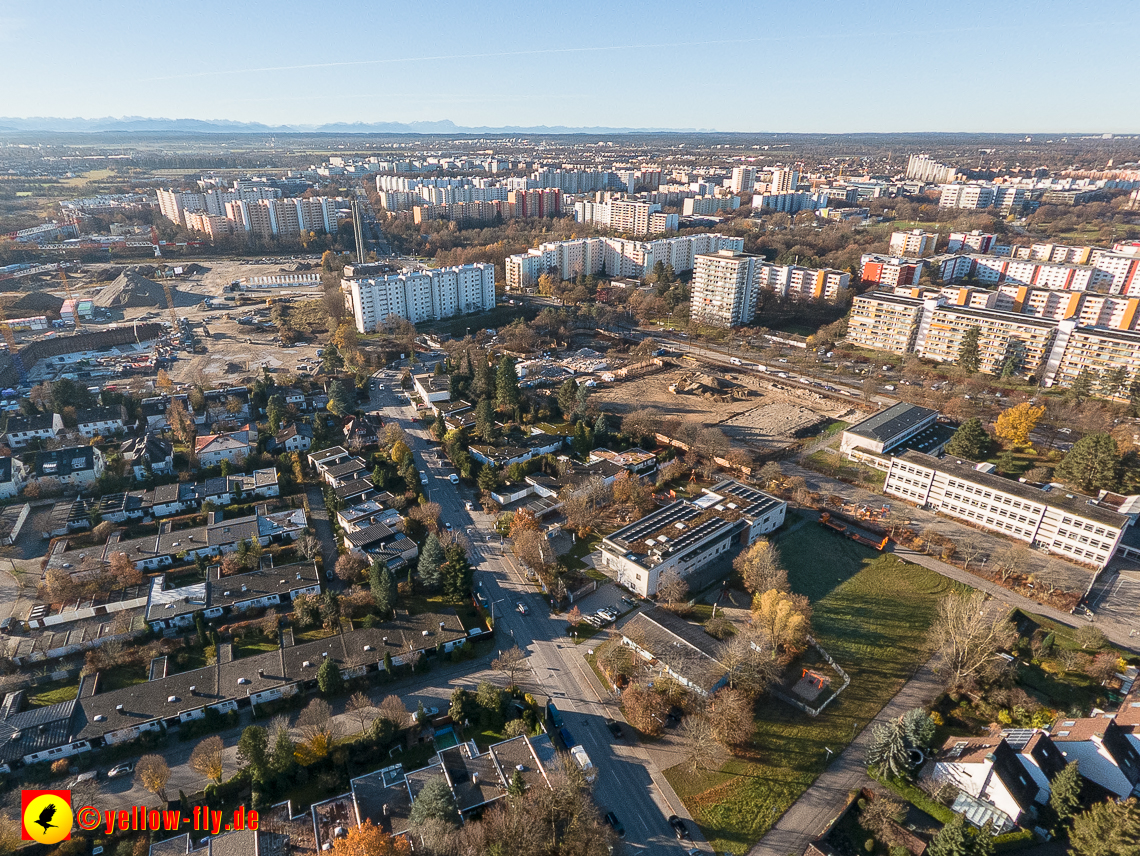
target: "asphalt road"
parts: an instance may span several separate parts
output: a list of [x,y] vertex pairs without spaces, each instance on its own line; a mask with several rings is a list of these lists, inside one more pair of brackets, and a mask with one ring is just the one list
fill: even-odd
[[[409,436],[417,466],[429,475],[426,495],[441,506],[441,519],[470,538],[476,586],[492,602],[498,635],[505,648],[511,641],[527,653],[531,677],[528,686],[540,700],[553,699],[573,737],[585,748],[598,773],[593,794],[602,811],[613,810],[626,827],[625,848],[631,852],[683,852],[666,820],[670,814],[688,815],[644,749],[631,743],[629,727],[625,739],[616,742],[606,727],[604,719],[622,717],[583,659],[589,643],[577,647],[566,636],[566,621],[550,614],[549,604],[502,549],[493,530],[494,518],[479,511],[467,511],[464,503],[477,497],[461,485],[454,485],[447,479],[451,467],[428,439],[427,429],[415,421],[414,410],[399,386],[399,372],[382,370],[373,377],[385,389],[372,391],[372,408],[381,410],[384,420],[398,422]],[[446,708],[453,685],[441,687],[437,707]],[[525,616],[516,609],[519,601],[529,608]],[[700,838],[695,822],[688,824],[696,839]],[[708,846],[699,840],[693,846]]]

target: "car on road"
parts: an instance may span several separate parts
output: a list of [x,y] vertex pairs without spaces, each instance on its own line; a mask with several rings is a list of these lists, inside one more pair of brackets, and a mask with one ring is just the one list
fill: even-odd
[[[426,720],[439,715],[439,708],[431,706],[423,707],[423,715]],[[419,721],[419,710],[412,713],[412,721],[415,722]]]
[[612,719],[606,719],[606,725],[616,739],[622,739],[623,733],[620,723]]
[[448,475],[449,481],[453,484],[459,484],[459,476],[454,473]]
[[452,524],[449,522],[445,522],[445,528],[449,531],[453,530],[452,529]]
[[134,771],[134,762],[127,762],[115,766],[110,769],[107,774],[107,778],[116,778],[128,775]]
[[619,838],[625,838],[625,831],[624,826],[613,811],[606,812],[605,819],[606,823],[611,826]]
[[422,485],[428,485],[429,481],[427,474],[420,474],[420,480]]
[[474,511],[474,504],[468,499],[465,503],[465,510],[470,511]]
[[524,602],[517,602],[517,609],[520,614],[525,615],[529,614],[529,609]]
[[671,815],[668,819],[668,823],[672,828],[677,839],[691,838],[685,821],[676,815]]

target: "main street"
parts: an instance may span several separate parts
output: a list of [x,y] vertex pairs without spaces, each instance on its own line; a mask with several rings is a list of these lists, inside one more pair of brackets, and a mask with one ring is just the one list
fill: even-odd
[[[586,750],[598,772],[593,794],[602,811],[613,810],[626,828],[625,846],[632,851],[680,851],[666,819],[672,813],[689,818],[682,804],[643,748],[637,746],[628,725],[623,740],[615,740],[604,723],[607,717],[621,720],[615,699],[606,692],[584,659],[589,643],[576,645],[567,637],[565,620],[550,614],[549,605],[500,545],[492,516],[466,509],[465,502],[477,499],[446,478],[453,470],[436,446],[430,443],[426,428],[415,419],[415,409],[399,386],[399,370],[381,370],[374,375],[371,406],[381,412],[385,421],[398,423],[406,432],[419,472],[428,474],[427,496],[441,506],[441,520],[467,535],[471,543],[470,558],[475,569],[475,587],[493,604],[497,636],[503,649],[517,644],[527,655],[534,687],[527,686],[540,701],[551,698],[562,713],[565,725]],[[446,709],[453,684],[442,689],[436,705]],[[706,847],[694,822],[688,823],[697,845]],[[516,606],[521,602],[529,609],[524,616]]]

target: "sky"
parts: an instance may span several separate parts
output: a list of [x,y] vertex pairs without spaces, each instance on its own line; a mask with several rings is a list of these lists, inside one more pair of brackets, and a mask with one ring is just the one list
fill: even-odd
[[441,2],[246,0],[38,0],[0,0],[0,116],[103,117],[139,116],[310,125],[332,122],[451,121],[463,126],[591,126],[767,132],[1140,132],[1140,78],[1134,59],[1140,37],[1136,2],[1021,0],[889,2],[885,0],[749,0],[626,2],[622,0]]

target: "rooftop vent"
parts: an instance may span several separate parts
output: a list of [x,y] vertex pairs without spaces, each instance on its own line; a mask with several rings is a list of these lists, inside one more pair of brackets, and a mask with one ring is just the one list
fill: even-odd
[[106,720],[105,716],[101,714],[97,714],[92,719],[97,722],[102,722]]
[[430,631],[426,630],[422,630],[422,637],[426,637],[430,635]]
[[363,649],[366,653],[373,650],[373,646],[369,645],[365,645]]
[[307,660],[304,660],[302,666],[304,668],[310,668],[311,666],[311,662]]
[[260,678],[264,677],[265,673],[265,671],[262,667],[258,669],[258,674],[259,678]]
[[250,681],[246,678],[242,677],[237,679],[237,683],[240,685],[248,684],[249,682]]
[[322,652],[322,656],[323,658],[327,658],[328,656],[328,652],[326,651],[327,652]]
[[179,700],[177,696],[172,695],[168,697],[167,702],[170,703],[175,703]]
[[196,694],[197,690],[197,689],[196,685],[193,685],[189,687],[189,691],[192,696]]
[[117,713],[122,713],[124,708],[122,704],[118,704],[120,705],[116,705],[115,709]]

